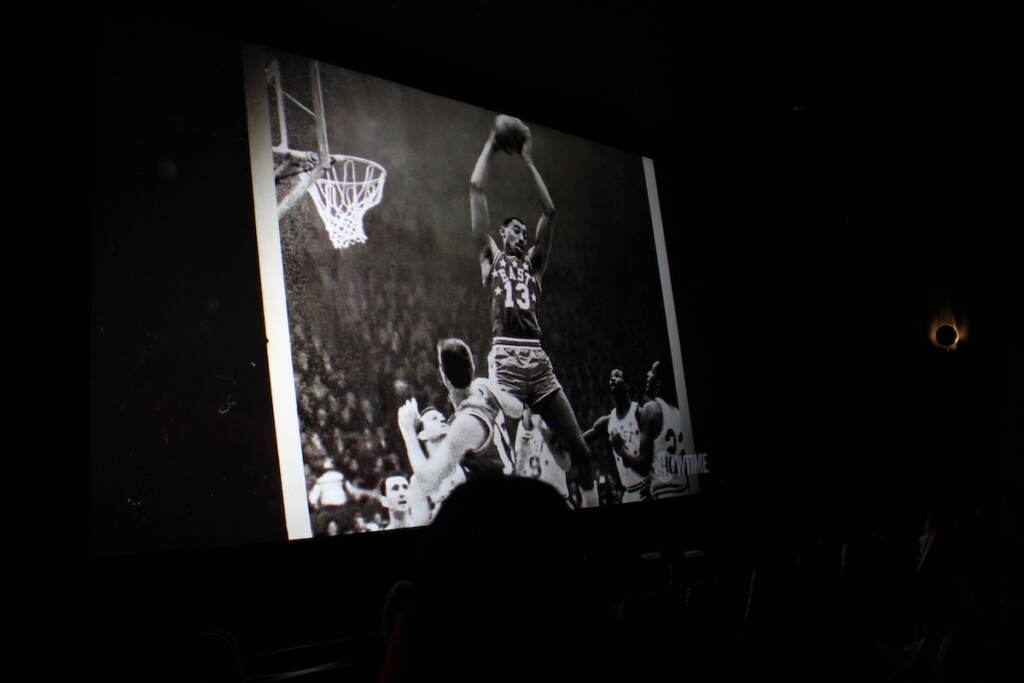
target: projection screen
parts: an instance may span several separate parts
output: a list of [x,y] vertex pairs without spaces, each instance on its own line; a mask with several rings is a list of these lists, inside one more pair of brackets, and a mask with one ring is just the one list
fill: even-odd
[[[699,493],[704,457],[695,451],[669,270],[684,264],[668,262],[652,160],[526,121],[495,127],[498,113],[292,54],[247,44],[245,51],[247,112],[262,291],[281,477],[289,539],[426,525],[451,488],[476,475],[529,476],[551,483],[571,507],[628,504]],[[441,373],[441,355],[453,362]]]

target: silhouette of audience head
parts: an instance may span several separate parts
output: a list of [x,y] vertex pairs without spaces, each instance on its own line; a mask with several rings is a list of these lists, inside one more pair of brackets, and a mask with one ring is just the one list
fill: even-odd
[[579,554],[571,539],[569,523],[570,512],[560,494],[548,484],[532,479],[496,475],[479,477],[455,488],[436,514],[423,544],[399,644],[391,654],[402,662],[388,668],[390,680],[442,678],[446,680],[518,680],[540,673],[574,677],[593,654],[584,634],[593,623],[585,614],[586,583],[581,575]]

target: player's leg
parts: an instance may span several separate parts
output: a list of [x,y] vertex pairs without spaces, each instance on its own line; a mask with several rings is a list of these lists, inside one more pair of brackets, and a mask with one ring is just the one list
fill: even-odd
[[488,377],[497,383],[504,390],[524,403],[528,402],[532,384],[530,373],[532,369],[529,363],[529,357],[524,355],[522,351],[512,346],[494,344],[488,355]]
[[563,390],[559,388],[536,403],[533,408],[546,422],[570,456],[573,466],[576,471],[584,501],[584,506],[588,507],[597,505],[597,493],[589,448],[586,443],[571,407]]

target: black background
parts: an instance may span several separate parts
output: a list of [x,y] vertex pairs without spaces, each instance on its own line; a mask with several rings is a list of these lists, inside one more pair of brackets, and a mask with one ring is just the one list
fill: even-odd
[[[1020,498],[1020,355],[1016,268],[1007,237],[1015,227],[1006,206],[1009,105],[1000,40],[982,41],[970,25],[936,27],[924,22],[819,20],[805,30],[785,16],[757,27],[670,15],[638,3],[558,10],[464,2],[446,13],[385,3],[355,13],[359,20],[329,36],[263,21],[96,22],[95,214],[92,237],[90,512],[92,601],[87,611],[115,631],[132,620],[187,628],[215,620],[249,624],[262,634],[302,631],[364,632],[377,619],[378,600],[416,546],[416,532],[283,544],[283,512],[272,505],[278,485],[253,226],[239,40],[259,41],[643,154],[655,159],[669,253],[691,266],[673,270],[677,314],[702,333],[682,340],[694,426],[722,481],[721,491],[696,505],[576,515],[593,552],[626,557],[678,538],[753,553],[803,538],[877,526],[913,533],[924,509],[938,502],[995,505]],[[970,335],[954,353],[938,349],[927,339],[932,318],[946,304],[969,323]],[[344,616],[315,616],[313,577],[328,591],[360,584]],[[1016,507],[1004,509],[1002,521],[1013,533]],[[235,406],[221,415],[228,393]]]

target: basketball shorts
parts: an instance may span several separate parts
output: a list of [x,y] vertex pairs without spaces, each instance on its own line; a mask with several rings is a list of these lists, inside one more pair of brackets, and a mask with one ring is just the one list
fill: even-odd
[[538,402],[562,388],[554,374],[551,363],[545,351],[541,348],[539,340],[533,340],[504,337],[495,337],[488,358],[489,378],[496,382],[504,389],[530,407],[535,406]]

